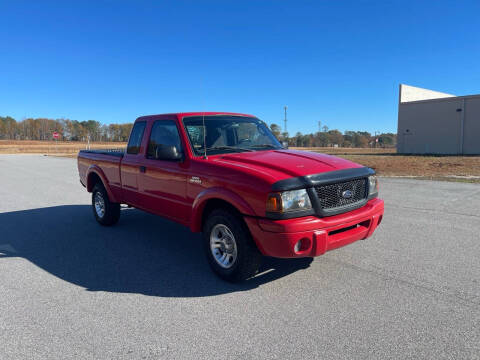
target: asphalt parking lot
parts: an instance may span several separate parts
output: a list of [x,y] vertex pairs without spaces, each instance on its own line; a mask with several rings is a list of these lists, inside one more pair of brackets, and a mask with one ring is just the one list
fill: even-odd
[[480,359],[480,185],[400,179],[381,179],[381,195],[386,203],[384,221],[374,236],[316,258],[313,262],[269,259],[265,262],[263,274],[245,284],[234,285],[223,282],[212,274],[204,257],[198,235],[179,225],[133,209],[125,209],[117,226],[108,229],[97,225],[91,212],[89,195],[79,183],[75,160],[34,155],[0,155],[0,359],[71,359],[76,358],[113,359],[385,359],[389,358]]

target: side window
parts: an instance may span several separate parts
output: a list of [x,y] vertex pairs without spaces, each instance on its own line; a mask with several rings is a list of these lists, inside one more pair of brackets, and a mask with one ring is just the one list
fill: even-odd
[[131,132],[129,140],[127,147],[127,154],[137,154],[139,153],[142,140],[146,123],[147,122],[137,122],[134,126]]
[[158,120],[153,124],[148,145],[147,156],[153,158],[155,155],[156,149],[159,145],[176,146],[179,152],[183,151],[182,150],[181,142],[177,127],[175,121],[165,120]]

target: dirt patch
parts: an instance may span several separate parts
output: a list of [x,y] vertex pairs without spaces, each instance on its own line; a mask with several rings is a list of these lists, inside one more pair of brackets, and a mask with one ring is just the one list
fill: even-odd
[[347,155],[335,154],[335,155],[352,161],[372,168],[381,176],[397,176],[421,178],[436,180],[480,182],[480,156],[474,157],[460,157],[456,156],[452,157],[418,156],[386,155]]
[[316,147],[318,148],[312,147],[309,148],[305,147],[290,147],[290,149],[308,151],[319,152],[327,154],[338,155],[348,155],[352,154],[361,155],[388,155],[397,153],[395,148],[344,148],[322,147]]
[[423,156],[417,155],[397,155],[395,149],[383,149],[379,148],[375,149],[347,148],[295,148],[297,149],[324,153],[334,155],[373,168],[379,175],[386,176],[410,177],[439,180],[475,182],[480,182],[480,156],[439,156],[427,155]]
[[[42,154],[51,155],[72,156],[76,156],[79,150],[83,150],[88,148],[88,144],[86,142],[50,141],[22,141],[0,140],[0,154]],[[125,148],[127,143],[111,142],[96,142],[94,143],[90,143],[90,148],[95,149],[111,149]]]

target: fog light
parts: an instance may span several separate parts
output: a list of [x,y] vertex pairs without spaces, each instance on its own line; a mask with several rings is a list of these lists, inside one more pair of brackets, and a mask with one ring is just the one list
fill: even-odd
[[294,249],[295,252],[299,252],[301,248],[302,244],[302,240],[300,240],[295,244]]
[[312,246],[312,240],[308,237],[303,237],[302,239],[298,240],[296,244],[294,246],[294,252],[297,253],[302,253],[306,252],[310,250]]

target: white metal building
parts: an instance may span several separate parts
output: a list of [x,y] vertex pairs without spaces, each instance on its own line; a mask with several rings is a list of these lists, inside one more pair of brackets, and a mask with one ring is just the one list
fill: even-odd
[[397,148],[398,153],[421,154],[480,154],[480,95],[458,96],[401,84],[399,93]]

